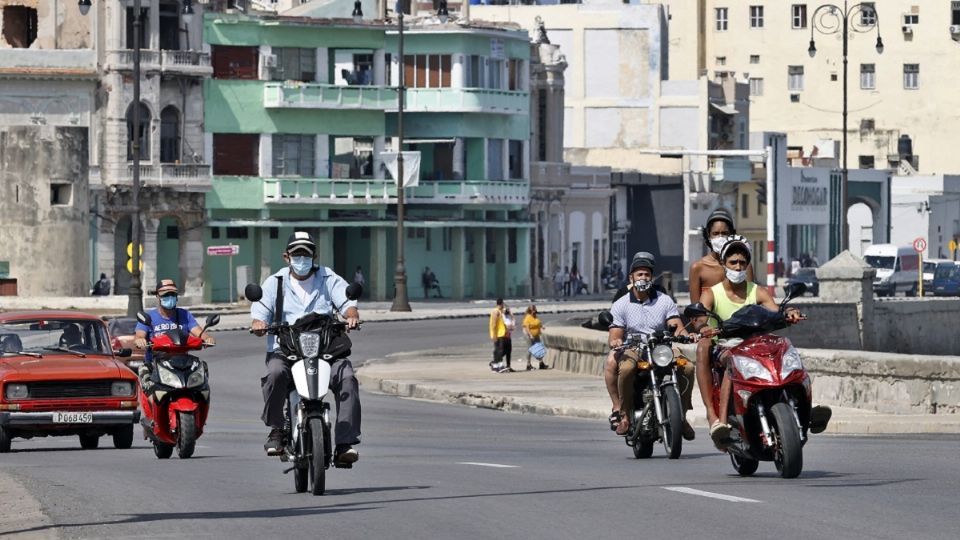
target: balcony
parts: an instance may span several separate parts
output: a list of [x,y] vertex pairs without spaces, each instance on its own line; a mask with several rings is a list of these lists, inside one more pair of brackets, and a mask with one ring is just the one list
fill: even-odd
[[[132,71],[134,51],[128,49],[109,51],[106,54],[106,69],[114,71]],[[141,71],[159,71],[160,67],[160,51],[154,50],[140,50],[140,57]]]
[[397,107],[397,89],[380,86],[342,86],[313,83],[281,82],[269,82],[264,84],[264,108],[325,109],[383,110]]
[[161,52],[161,69],[163,73],[169,73],[179,75],[202,77],[212,76],[213,70],[210,61],[210,57],[208,53],[193,51],[165,50]]
[[407,88],[405,95],[405,111],[412,112],[469,112],[503,114],[528,114],[530,105],[529,92],[474,88]]
[[[305,178],[264,178],[264,202],[268,204],[343,204],[347,205],[378,204],[392,204],[396,202],[397,188],[393,180],[365,179],[352,180]],[[421,185],[405,189],[405,202],[416,204],[498,204],[527,205],[529,200],[529,184],[525,182],[487,181],[422,181]]]
[[[145,164],[139,166],[141,187],[162,187],[175,188],[187,191],[209,191],[211,187],[211,168],[209,164],[180,164],[167,163],[158,165]],[[132,185],[133,177],[133,165],[129,164],[124,168],[108,168],[90,167],[90,186],[117,185]]]

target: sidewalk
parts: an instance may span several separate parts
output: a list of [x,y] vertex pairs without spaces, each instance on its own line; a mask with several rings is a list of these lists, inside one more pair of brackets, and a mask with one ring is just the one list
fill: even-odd
[[[393,395],[523,413],[591,418],[604,422],[612,409],[601,377],[575,374],[556,370],[536,370],[502,374],[494,373],[488,367],[492,352],[486,348],[451,348],[399,353],[367,363],[358,370],[358,378],[367,391],[378,391]],[[843,434],[948,433],[960,433],[960,415],[893,415],[842,407],[833,407],[834,414],[827,433]],[[706,436],[707,422],[699,392],[695,388],[693,399],[694,409],[688,415],[688,419],[698,430],[700,436]],[[525,353],[513,360],[513,369],[523,370],[526,364]]]

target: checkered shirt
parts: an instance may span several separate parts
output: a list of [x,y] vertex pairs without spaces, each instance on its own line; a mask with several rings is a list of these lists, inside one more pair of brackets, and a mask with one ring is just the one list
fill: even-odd
[[666,321],[672,318],[680,318],[677,306],[670,296],[652,290],[649,298],[643,301],[638,300],[634,294],[630,293],[620,298],[612,305],[611,312],[613,319],[611,327],[623,328],[628,336],[634,334],[642,334],[646,336],[655,333],[662,333],[666,328]]

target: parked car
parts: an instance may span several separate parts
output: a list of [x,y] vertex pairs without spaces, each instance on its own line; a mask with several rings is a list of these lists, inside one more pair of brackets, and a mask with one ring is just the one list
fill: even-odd
[[960,296],[960,265],[954,262],[938,264],[934,276],[931,289],[932,294],[936,296]]
[[134,424],[138,423],[140,414],[137,408],[138,378],[119,358],[130,355],[130,350],[113,351],[105,322],[98,317],[82,313],[65,311],[0,312],[0,453],[10,452],[12,439],[52,436],[78,436],[82,449],[97,448],[101,436],[111,434],[115,448],[128,448],[132,445]]
[[807,292],[809,292],[814,296],[819,296],[819,282],[816,273],[816,268],[800,268],[793,276],[788,279],[784,289],[785,294],[788,294],[791,285],[795,283],[803,283],[806,287]]
[[938,267],[949,267],[954,266],[954,262],[952,260],[944,259],[930,259],[923,262],[923,287],[924,295],[932,295],[935,293],[933,284]]
[[113,350],[118,351],[124,349],[131,349],[131,356],[122,359],[127,366],[135,372],[144,362],[145,350],[137,349],[134,344],[135,338],[135,330],[137,323],[136,318],[128,317],[118,317],[107,320],[107,325],[111,340],[111,345]]

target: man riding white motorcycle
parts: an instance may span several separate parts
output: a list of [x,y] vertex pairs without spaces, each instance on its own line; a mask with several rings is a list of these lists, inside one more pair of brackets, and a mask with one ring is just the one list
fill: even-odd
[[[313,237],[307,232],[297,231],[289,237],[283,259],[289,265],[266,279],[262,284],[263,296],[261,302],[254,302],[251,307],[252,324],[251,329],[256,335],[264,335],[269,322],[274,320],[273,308],[276,304],[278,276],[283,279],[283,297],[282,320],[290,324],[308,313],[333,314],[335,309],[343,311],[349,329],[359,326],[359,313],[355,302],[346,297],[347,282],[330,268],[315,264],[317,248]],[[350,359],[344,358],[332,364],[331,387],[337,406],[335,462],[342,464],[353,464],[360,457],[353,446],[360,443],[361,408],[358,392],[358,385]],[[260,379],[265,404],[262,419],[271,430],[264,448],[268,455],[281,455],[286,444],[284,427],[285,421],[284,408],[292,382],[291,361],[280,354],[277,340],[272,335],[268,340],[265,375]]]

